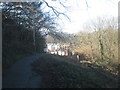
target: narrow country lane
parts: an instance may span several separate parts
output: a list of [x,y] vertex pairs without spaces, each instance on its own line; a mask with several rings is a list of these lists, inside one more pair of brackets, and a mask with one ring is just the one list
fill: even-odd
[[2,84],[2,88],[38,88],[42,87],[40,85],[42,79],[41,76],[32,71],[32,68],[31,63],[32,63],[39,58],[46,55],[47,54],[36,54],[36,55],[24,58],[21,60],[20,60],[13,65],[10,69],[10,71],[6,73],[7,74],[3,77]]

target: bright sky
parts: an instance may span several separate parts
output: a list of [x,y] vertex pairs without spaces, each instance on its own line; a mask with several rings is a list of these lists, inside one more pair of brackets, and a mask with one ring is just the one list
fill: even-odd
[[[63,22],[62,24],[60,20],[61,25],[60,23],[61,27],[62,25],[62,29],[64,32],[71,33],[76,33],[80,31],[83,31],[83,27],[86,22],[97,17],[109,16],[113,16],[117,17],[118,15],[118,4],[119,0],[71,0],[66,0],[66,1],[66,3],[64,2],[64,4],[68,6],[70,6],[70,8],[68,9],[69,10],[64,13],[67,14],[71,20],[71,22],[70,22],[67,20],[62,16],[61,17],[61,18],[64,23]],[[64,9],[62,8],[60,8],[60,11],[64,11]],[[53,5],[58,6],[58,4],[55,5],[55,3],[51,4]],[[87,1],[87,5],[86,2],[86,1]],[[87,6],[88,4],[88,8]],[[65,0],[63,0],[64,1],[65,1]]]

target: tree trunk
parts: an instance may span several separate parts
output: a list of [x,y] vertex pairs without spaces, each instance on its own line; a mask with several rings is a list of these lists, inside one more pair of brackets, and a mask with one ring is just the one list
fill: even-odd
[[35,53],[36,51],[36,44],[35,41],[36,43],[35,36],[35,30],[33,30],[33,43]]

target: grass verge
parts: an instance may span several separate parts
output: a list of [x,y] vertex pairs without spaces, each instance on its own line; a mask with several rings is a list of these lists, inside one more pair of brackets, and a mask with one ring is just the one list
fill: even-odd
[[117,87],[117,81],[112,78],[107,77],[107,75],[105,75],[94,69],[90,68],[85,68],[81,66],[81,64],[74,60],[69,58],[63,57],[53,55],[49,55],[45,57],[42,57],[32,64],[33,68],[34,71],[39,74],[43,77],[42,87],[45,88],[113,88]]

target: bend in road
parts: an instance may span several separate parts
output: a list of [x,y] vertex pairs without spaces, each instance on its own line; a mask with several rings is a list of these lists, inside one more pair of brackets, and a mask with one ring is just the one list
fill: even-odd
[[33,73],[31,64],[32,63],[39,58],[48,54],[36,54],[36,55],[24,58],[21,60],[20,60],[13,65],[10,69],[10,71],[6,73],[7,74],[3,77],[2,84],[2,88],[38,88],[42,87],[40,85],[42,79],[41,76],[40,76],[34,72]]

